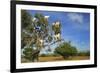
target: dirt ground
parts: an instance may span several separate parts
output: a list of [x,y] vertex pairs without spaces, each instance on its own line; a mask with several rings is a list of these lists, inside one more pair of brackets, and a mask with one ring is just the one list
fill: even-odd
[[[42,62],[55,61],[63,61],[64,59],[60,56],[58,57],[39,57],[39,61]],[[86,60],[90,59],[89,56],[75,56],[73,57],[68,57],[70,58],[66,59],[66,61],[69,60],[67,61],[72,60]]]
[[[66,59],[62,59],[64,58],[61,56],[53,57],[55,56],[49,56],[47,57],[39,57],[39,61],[37,62],[44,62],[57,61],[68,61],[72,60],[70,61],[74,60],[72,61],[77,60],[89,60],[91,58],[88,56],[76,56],[70,57]],[[28,63],[29,61],[24,58],[22,58],[21,62],[24,63]]]

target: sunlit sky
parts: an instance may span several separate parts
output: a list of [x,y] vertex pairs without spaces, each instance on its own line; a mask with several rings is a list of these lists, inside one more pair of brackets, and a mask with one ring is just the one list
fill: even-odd
[[71,12],[62,12],[56,11],[58,12],[52,11],[42,11],[32,10],[28,10],[26,11],[34,17],[34,14],[38,12],[39,13],[43,14],[45,17],[45,15],[50,16],[48,20],[49,22],[49,24],[51,24],[56,21],[59,20],[61,23],[61,27],[62,25],[61,30],[61,35],[64,40],[68,42],[69,41],[71,41],[71,44],[76,47],[79,49],[77,50],[89,50],[90,48],[90,13],[85,13]]

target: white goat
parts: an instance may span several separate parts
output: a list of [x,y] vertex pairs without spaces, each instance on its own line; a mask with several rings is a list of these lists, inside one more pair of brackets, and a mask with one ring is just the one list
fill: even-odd
[[60,22],[58,21],[54,23],[51,24],[54,25],[55,27],[59,27],[60,26]]
[[61,39],[61,34],[59,33],[55,35],[54,34],[54,39],[57,40]]
[[44,16],[45,19],[47,19],[51,16]]
[[35,16],[32,21],[34,22],[36,20]]

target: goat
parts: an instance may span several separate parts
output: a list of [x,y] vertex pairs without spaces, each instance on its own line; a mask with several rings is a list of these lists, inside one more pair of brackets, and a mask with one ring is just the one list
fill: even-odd
[[56,40],[60,40],[61,38],[61,34],[59,33],[55,35],[54,36],[55,41]]

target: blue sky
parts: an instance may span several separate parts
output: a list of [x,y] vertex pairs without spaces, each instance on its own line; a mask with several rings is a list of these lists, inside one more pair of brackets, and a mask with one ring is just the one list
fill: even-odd
[[62,12],[58,11],[60,12],[50,11],[42,11],[32,10],[28,10],[28,14],[29,12],[34,18],[34,14],[38,12],[38,13],[42,13],[41,14],[50,16],[49,19],[49,24],[51,24],[56,21],[59,20],[61,23],[62,28],[61,29],[61,34],[62,38],[66,41],[70,41],[72,42],[72,46],[73,45],[79,49],[80,50],[89,50],[90,48],[90,15],[89,13],[85,13],[71,12]]

